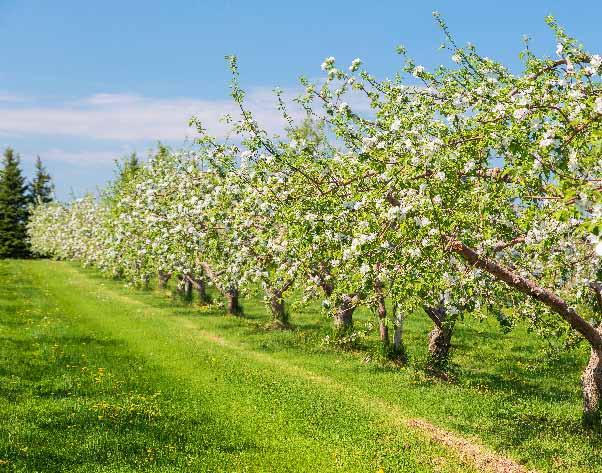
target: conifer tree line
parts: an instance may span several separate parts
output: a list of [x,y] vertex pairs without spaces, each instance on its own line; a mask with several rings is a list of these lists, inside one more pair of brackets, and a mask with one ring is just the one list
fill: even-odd
[[30,255],[29,245],[27,240],[26,227],[31,211],[31,207],[40,204],[52,202],[54,189],[52,181],[39,156],[37,156],[35,164],[35,172],[32,181],[28,183],[21,169],[20,156],[9,146],[3,153],[2,166],[0,170],[0,258],[22,258]]

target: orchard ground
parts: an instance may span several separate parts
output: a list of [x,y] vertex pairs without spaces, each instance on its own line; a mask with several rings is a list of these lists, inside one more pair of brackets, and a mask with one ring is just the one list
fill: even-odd
[[[582,428],[579,377],[588,356],[585,346],[544,364],[545,342],[520,327],[505,335],[497,323],[465,320],[454,335],[453,380],[445,382],[427,375],[424,368],[429,320],[419,313],[408,317],[405,333],[410,362],[403,368],[379,362],[376,339],[367,339],[350,352],[322,344],[332,325],[315,306],[292,308],[292,330],[266,330],[269,319],[260,298],[243,300],[247,318],[227,317],[219,307],[204,308],[175,301],[168,291],[139,291],[68,262],[3,260],[0,266],[0,470],[15,471],[426,471],[521,471],[516,462],[537,471],[602,471],[602,434]],[[355,320],[369,321],[369,314],[360,311]]]

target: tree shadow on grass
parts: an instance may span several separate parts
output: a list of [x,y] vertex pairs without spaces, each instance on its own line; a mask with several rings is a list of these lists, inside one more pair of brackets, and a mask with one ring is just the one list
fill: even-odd
[[[217,305],[200,309],[194,302],[190,303],[182,302],[156,290],[144,291],[136,290],[134,293],[136,298],[150,307],[167,311],[175,317],[209,317],[213,319],[213,328],[223,333],[235,332],[244,339],[249,339],[259,350],[271,352],[299,349],[308,349],[308,343],[315,349],[316,344],[320,345],[320,340],[329,333],[330,320],[307,320],[307,314],[311,312],[308,308],[302,308],[299,312],[300,318],[292,317],[293,330],[281,335],[276,331],[265,331],[265,325],[270,320],[264,306],[255,300],[242,300],[247,309],[244,318],[226,316],[222,307]],[[505,365],[512,368],[512,377],[509,373],[485,371],[476,366],[465,366],[454,370],[454,377],[460,384],[485,387],[492,390],[526,398],[534,397],[551,401],[566,401],[574,397],[574,389],[569,385],[560,382],[567,372],[576,373],[581,369],[579,362],[575,357],[570,355],[544,366],[538,366],[536,362],[537,355],[530,346],[508,346],[506,353]],[[500,340],[500,333],[489,330],[478,330],[464,325],[460,329],[462,334],[454,338],[454,351],[475,352],[475,341],[489,340],[492,344]],[[107,283],[106,279],[93,270],[85,270],[87,277]],[[111,281],[107,284],[114,284],[116,289],[132,295],[132,289],[124,287],[120,281]],[[377,343],[370,342],[360,348],[367,352],[376,348]],[[408,334],[412,338],[418,337],[420,342],[426,339],[426,335]],[[526,360],[535,366],[528,369],[521,365]],[[213,291],[212,295],[216,301],[220,295]],[[547,380],[544,390],[539,380]],[[526,354],[524,350],[532,350]],[[438,382],[434,380],[426,382]],[[417,367],[421,366],[419,361]]]
[[[121,465],[142,471],[150,468],[159,469],[171,467],[185,470],[186,462],[190,458],[208,456],[223,457],[260,449],[255,443],[231,429],[225,429],[223,424],[210,416],[206,411],[189,412],[183,416],[174,411],[164,413],[154,421],[128,414],[123,420],[116,418],[100,418],[98,412],[76,400],[64,402],[44,418],[33,418],[25,413],[23,423],[28,428],[17,432],[10,428],[10,442],[0,442],[0,457],[8,461],[17,469],[21,468],[27,471],[69,471],[87,466],[90,470],[102,467]],[[9,429],[0,425],[0,439],[7,438]],[[170,400],[166,400],[164,408],[169,411]]]
[[[77,468],[97,469],[101,467],[121,465],[133,470],[173,468],[182,471],[191,459],[205,457],[221,459],[259,448],[232,426],[224,430],[224,421],[211,416],[209,406],[188,397],[185,392],[157,393],[158,387],[172,384],[161,370],[130,352],[126,342],[85,334],[39,334],[33,346],[32,340],[1,337],[0,344],[13,357],[0,359],[0,396],[10,404],[0,405],[0,457],[17,471],[71,471]],[[32,345],[37,352],[32,356]],[[12,422],[4,422],[9,416]]]

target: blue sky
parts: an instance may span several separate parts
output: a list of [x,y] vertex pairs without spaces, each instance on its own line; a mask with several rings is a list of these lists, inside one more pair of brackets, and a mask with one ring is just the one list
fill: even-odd
[[[602,1],[461,1],[435,2],[373,1],[312,1],[297,2],[255,1],[115,1],[89,2],[61,0],[54,1],[0,0],[0,147],[11,145],[20,153],[27,173],[38,153],[55,178],[59,198],[95,189],[112,176],[113,160],[134,150],[143,155],[159,140],[177,147],[194,134],[186,122],[194,113],[210,125],[232,108],[228,98],[228,71],[223,57],[228,54],[238,54],[244,86],[266,127],[277,130],[278,122],[270,92],[275,85],[294,92],[300,75],[319,77],[321,60],[333,54],[342,65],[359,56],[370,71],[380,77],[392,76],[400,67],[400,58],[395,53],[395,46],[402,43],[419,63],[431,68],[449,59],[437,49],[442,39],[431,14],[434,9],[442,13],[459,43],[474,42],[481,52],[517,68],[522,35],[532,36],[532,46],[537,52],[551,55],[556,47],[543,19],[550,12],[592,52],[602,53]],[[214,124],[209,129],[219,136],[225,130]]]

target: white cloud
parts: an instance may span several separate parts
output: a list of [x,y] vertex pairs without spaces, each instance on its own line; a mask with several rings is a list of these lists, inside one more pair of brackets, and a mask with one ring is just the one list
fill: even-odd
[[[195,135],[196,131],[187,126],[192,115],[198,117],[210,134],[222,139],[227,136],[229,127],[220,122],[220,117],[227,113],[235,117],[240,112],[232,100],[202,100],[190,98],[173,98],[165,99],[123,94],[103,94],[95,94],[80,101],[54,105],[47,105],[2,103],[0,94],[0,135],[13,135],[21,137],[30,135],[76,137],[91,139],[121,141],[178,141]],[[262,125],[270,132],[277,132],[283,130],[284,122],[275,106],[276,101],[273,95],[264,89],[257,89],[248,94],[248,105]]]
[[97,164],[101,165],[113,163],[117,159],[131,153],[130,149],[123,148],[112,151],[85,150],[77,151],[69,151],[59,148],[52,148],[41,151],[39,154],[44,162],[59,162],[74,165],[80,165],[87,166],[91,164]]
[[137,95],[122,94],[118,94],[98,93],[100,94],[95,94],[79,102],[81,103],[92,105],[105,105],[128,104],[134,103],[143,101],[145,99],[141,96]]
[[[145,157],[158,141],[177,146],[185,140],[196,136],[196,130],[187,126],[191,117],[196,116],[212,135],[220,139],[228,137],[230,126],[219,121],[225,113],[237,118],[240,112],[237,105],[229,98],[221,100],[205,100],[190,98],[154,98],[133,94],[119,94],[99,93],[77,100],[52,104],[39,100],[13,95],[0,93],[0,138],[21,150],[29,148],[23,155],[28,158],[39,154],[45,162],[63,163],[76,166],[93,166],[99,169],[104,166],[112,165],[113,161],[134,151]],[[272,133],[281,133],[286,124],[276,106],[276,97],[270,88],[254,88],[247,94],[245,102],[263,128]],[[289,89],[284,91],[283,96],[290,109],[288,113],[296,119],[302,118],[304,112],[292,100],[301,90]],[[366,99],[357,95],[346,98],[355,111],[364,112],[370,108]]]

